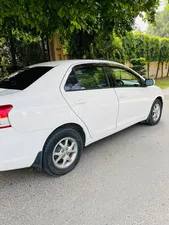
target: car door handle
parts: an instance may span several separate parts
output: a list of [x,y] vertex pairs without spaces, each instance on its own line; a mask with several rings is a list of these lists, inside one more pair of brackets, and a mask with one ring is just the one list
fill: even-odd
[[126,98],[126,96],[124,95],[119,95],[119,98]]
[[74,104],[80,105],[81,104],[85,104],[87,102],[85,101],[78,101]]

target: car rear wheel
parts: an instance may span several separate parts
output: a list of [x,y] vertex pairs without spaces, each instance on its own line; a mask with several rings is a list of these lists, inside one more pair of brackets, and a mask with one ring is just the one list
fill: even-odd
[[151,111],[148,118],[146,122],[148,125],[156,125],[160,120],[162,112],[162,104],[160,100],[158,99],[156,99],[153,104],[151,110]]
[[44,171],[50,175],[63,175],[69,172],[75,167],[79,160],[81,155],[81,152],[83,148],[83,143],[81,135],[75,130],[70,128],[66,128],[64,129],[60,129],[57,131],[48,139],[46,144],[44,148],[43,157],[43,167]]

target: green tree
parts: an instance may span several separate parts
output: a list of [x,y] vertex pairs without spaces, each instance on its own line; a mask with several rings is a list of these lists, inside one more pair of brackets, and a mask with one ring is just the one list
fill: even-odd
[[143,76],[146,75],[146,68],[145,70],[146,63],[146,59],[144,58],[135,58],[137,59],[132,59],[131,62],[133,65],[132,69],[134,70]]
[[[163,72],[164,62],[169,62],[169,39],[167,38],[161,38],[160,41],[160,52],[159,56],[158,65],[156,76],[157,79],[158,77],[158,73],[160,64],[160,62],[162,66],[161,67],[161,73],[163,78]],[[167,74],[168,76],[169,71],[169,69]]]
[[125,60],[128,61],[132,61],[130,60],[136,57],[135,51],[136,53],[136,47],[134,39],[134,35],[133,32],[129,32],[127,33],[126,34],[126,35],[122,37],[123,49],[124,47],[125,55]]
[[27,65],[38,63],[44,61],[46,61],[48,57],[47,45],[45,40],[41,40],[36,38],[36,40],[30,42],[22,39],[23,38],[16,38],[15,36],[15,51],[16,57],[17,67],[13,67],[12,64],[12,58],[10,52],[10,47],[9,41],[8,41],[4,38],[0,38],[0,78],[9,74],[22,67],[29,66]]
[[157,61],[159,60],[160,48],[160,42],[158,37],[153,36],[149,36],[149,44],[148,53],[149,51],[147,61],[147,66],[148,78],[149,76],[149,72],[150,62]]
[[121,63],[125,61],[124,56],[124,50],[121,39],[114,34],[110,35],[106,38],[102,35],[97,35],[99,36],[95,37],[94,42],[91,46],[90,50],[91,58],[98,59],[114,60],[115,61],[121,62]]
[[[81,40],[86,33],[86,41],[91,44],[93,41],[96,34],[103,32],[107,36],[112,30],[118,35],[123,34],[127,31],[131,30],[135,19],[140,12],[144,12],[149,14],[148,20],[153,21],[156,10],[159,4],[159,0],[142,0],[144,1],[133,0],[132,2],[124,0],[119,1],[117,0],[106,0],[102,1],[90,0],[65,0],[63,5],[63,0],[51,1],[53,0],[21,0],[17,1],[13,0],[1,0],[0,15],[0,34],[10,40],[11,51],[13,64],[16,65],[14,36],[16,31],[24,34],[37,35],[41,37],[45,36],[49,37],[52,33],[57,31],[62,36],[63,40],[69,40],[71,36],[79,35],[79,43],[85,43]],[[82,54],[83,53],[85,46],[81,45]],[[77,51],[77,57],[83,57],[83,54],[79,55]],[[76,57],[76,53],[74,50],[74,57]]]
[[149,44],[149,61],[151,62],[158,61],[160,52],[160,38],[155,36],[149,36],[150,39]]
[[148,78],[149,76],[149,62],[151,61],[150,48],[150,37],[146,34],[140,33],[136,32],[138,33],[134,33],[134,40],[136,49],[135,52],[136,58],[138,58],[138,63],[140,58],[141,59],[144,58],[146,60],[147,64],[147,68]]
[[0,79],[2,76],[6,76],[8,73],[7,68],[10,64],[11,62],[10,51],[8,45],[6,44],[6,40],[4,38],[0,38]]
[[136,50],[135,49],[136,58],[142,58],[140,57],[144,58],[148,58],[146,57],[147,55],[147,45],[145,35],[141,33],[134,33],[134,39]]
[[39,63],[44,61],[43,50],[41,45],[40,42],[33,42],[29,43],[23,42],[17,40],[16,43],[16,52],[18,64],[19,67],[23,67],[29,65]]
[[144,34],[145,43],[146,51],[145,55],[145,59],[147,63],[147,73],[149,79],[150,62],[151,62],[150,46],[150,36],[146,34]]
[[163,11],[157,13],[156,17],[155,18],[155,23],[149,25],[147,31],[148,34],[157,36],[169,38],[169,5],[167,5]]

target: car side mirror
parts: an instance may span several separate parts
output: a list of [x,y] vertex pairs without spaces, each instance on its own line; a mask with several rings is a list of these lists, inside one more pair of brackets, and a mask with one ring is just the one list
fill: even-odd
[[145,86],[149,87],[147,86],[152,86],[156,83],[155,82],[154,80],[150,78],[146,78],[145,81]]

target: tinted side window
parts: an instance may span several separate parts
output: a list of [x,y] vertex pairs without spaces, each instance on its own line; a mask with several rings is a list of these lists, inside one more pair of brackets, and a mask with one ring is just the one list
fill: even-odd
[[33,83],[50,70],[53,68],[51,67],[35,67],[31,68],[26,68],[15,73],[7,78],[4,79],[0,81],[0,88],[10,89],[23,90],[29,86]]
[[105,75],[102,67],[84,67],[86,68],[77,69],[75,70],[76,76],[78,80],[79,84],[82,90],[83,89],[95,89],[106,88],[108,87],[108,83],[107,79]]
[[74,72],[72,71],[67,80],[65,86],[65,90],[67,91],[80,90],[80,88],[81,88],[79,84],[76,76]]
[[84,67],[82,68],[77,68],[73,70],[69,76],[67,81],[65,85],[65,90],[69,91],[78,90],[85,90],[98,89],[105,88],[109,87],[107,79],[102,67]]
[[118,68],[111,68],[111,75],[115,81],[117,87],[140,87],[141,85],[141,79],[133,74],[131,73],[126,70],[125,70]]

